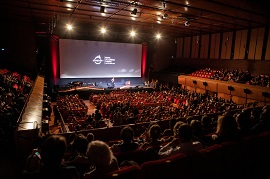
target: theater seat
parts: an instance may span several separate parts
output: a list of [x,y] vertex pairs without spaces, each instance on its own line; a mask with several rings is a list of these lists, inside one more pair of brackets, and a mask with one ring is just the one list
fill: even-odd
[[149,158],[148,156],[145,150],[144,150],[140,148],[137,149],[132,151],[124,152],[122,152],[114,153],[114,155],[117,159],[119,164],[120,164],[124,161],[126,160],[130,161],[134,161],[139,165],[140,165],[145,162],[150,160],[150,156]]
[[161,179],[180,178],[182,179],[187,178],[188,174],[188,170],[187,170],[189,166],[187,164],[188,160],[187,156],[181,153],[180,153],[173,156],[157,160],[149,161],[142,164],[141,167],[143,178],[147,179],[156,178]]
[[113,172],[111,172],[108,174],[107,174],[105,178],[108,179],[113,179],[111,178],[120,179],[142,179],[142,173],[140,168],[139,165],[130,165],[132,166],[127,166],[120,168],[120,169]]
[[224,149],[221,145],[215,144],[203,149],[201,149],[200,152],[204,161],[202,166],[201,164],[200,173],[201,178],[209,178],[207,179],[214,178],[226,178],[224,174],[221,174],[224,172],[224,168],[226,168],[226,164],[224,157]]

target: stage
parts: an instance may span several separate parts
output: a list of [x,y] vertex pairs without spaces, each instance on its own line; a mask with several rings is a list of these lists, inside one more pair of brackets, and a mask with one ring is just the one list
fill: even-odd
[[143,84],[136,84],[130,85],[116,84],[112,85],[110,84],[106,84],[100,85],[100,84],[96,86],[95,85],[83,86],[74,86],[68,89],[64,88],[59,88],[59,91],[58,89],[57,93],[62,96],[63,95],[78,94],[83,100],[89,99],[89,95],[92,94],[105,93],[109,93],[112,91],[119,91],[123,90],[134,91],[134,92],[139,91],[147,91],[151,92],[154,91],[154,88],[150,86],[147,86]]

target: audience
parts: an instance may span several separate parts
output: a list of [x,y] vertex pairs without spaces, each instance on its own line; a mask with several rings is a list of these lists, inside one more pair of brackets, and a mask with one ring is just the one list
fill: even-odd
[[80,175],[80,178],[83,178],[83,175],[90,170],[90,163],[87,157],[86,158],[86,153],[89,141],[88,143],[88,141],[86,137],[82,134],[79,134],[75,137],[74,142],[75,153],[74,155],[70,157],[68,161],[65,161],[65,164],[69,166],[75,166],[77,169]]
[[270,130],[270,107],[264,106],[261,113],[260,114],[259,122],[252,127],[251,131],[256,134],[257,133],[264,132],[262,131]]
[[44,141],[41,148],[40,155],[43,165],[39,171],[30,172],[24,173],[23,178],[35,178],[45,179],[49,178],[66,179],[80,179],[79,174],[77,169],[73,166],[67,166],[63,164],[63,158],[66,151],[67,145],[65,137],[58,135],[51,135]]
[[173,129],[175,124],[176,124],[177,121],[176,118],[172,117],[169,122],[169,126],[170,128],[165,129],[162,134],[163,138],[165,139],[169,137],[174,135]]
[[242,137],[247,136],[251,134],[252,123],[250,117],[250,112],[247,110],[243,110],[235,117],[238,127],[239,133]]
[[178,129],[180,125],[185,124],[186,123],[182,121],[177,121],[174,126],[173,129],[173,136],[169,136],[171,137],[165,139],[165,142],[172,142],[170,141],[174,140],[178,138]]
[[86,137],[89,143],[93,141],[94,141],[94,134],[90,132],[88,133],[87,133]]
[[237,123],[235,119],[231,114],[227,113],[224,114],[219,116],[217,121],[216,132],[210,136],[210,140],[207,141],[207,143],[212,144],[217,144],[228,141],[234,141],[239,139],[240,137],[240,136]]
[[[41,145],[33,150],[27,161],[27,171],[23,174],[22,178],[85,178],[102,178],[108,173],[119,169],[118,162],[114,154],[120,152],[126,152],[138,149],[139,147],[147,151],[151,150],[157,157],[156,159],[174,155],[180,153],[191,155],[203,148],[214,144],[218,144],[228,141],[237,140],[241,137],[262,132],[270,129],[270,117],[269,106],[262,109],[254,108],[248,110],[244,109],[235,116],[232,115],[234,110],[242,108],[233,103],[217,97],[217,95],[208,93],[202,94],[181,88],[166,88],[166,85],[159,85],[158,90],[154,92],[129,92],[105,94],[97,95],[98,99],[93,95],[88,99],[92,102],[96,101],[97,110],[91,115],[86,114],[87,107],[78,96],[66,96],[62,98],[58,96],[56,108],[61,109],[61,113],[67,116],[64,121],[70,121],[75,124],[73,129],[74,133],[70,135],[67,141],[63,136],[53,135],[47,137]],[[10,83],[15,77],[18,78],[16,73],[5,73],[1,76],[0,89],[0,98],[3,103],[1,110],[1,117],[5,121],[7,117],[18,115],[32,83],[29,79],[21,84]],[[114,126],[132,124],[136,124],[142,122],[149,122],[149,125],[141,136],[144,142],[140,146],[134,138],[134,130],[129,126],[124,126],[120,132],[121,142],[110,146],[104,142],[95,140],[93,132],[86,135],[76,133],[88,127],[97,128],[103,124],[103,117],[110,119]],[[228,69],[213,72],[213,78],[228,81],[241,82],[250,77],[250,73],[239,70],[230,71]],[[170,119],[170,128],[166,129],[162,132],[158,122]],[[224,113],[216,119],[208,116],[211,113],[218,113],[220,112]],[[38,165],[33,165],[29,162],[32,157],[37,161]],[[266,81],[257,79],[263,86],[267,86]],[[178,102],[177,105],[171,105],[175,98]],[[202,116],[200,120],[194,115]],[[13,87],[7,90],[7,86]],[[78,108],[81,112],[75,112]],[[21,90],[25,84],[25,89]],[[209,68],[207,73],[210,73]]]
[[120,143],[114,144],[111,147],[111,151],[112,149],[113,153],[124,152],[135,150],[139,148],[139,144],[138,143],[134,141],[134,133],[133,129],[129,126],[125,126],[121,131],[120,134],[122,141]]
[[91,164],[90,172],[84,174],[84,179],[98,179],[102,178],[107,174],[110,172],[118,170],[119,168],[117,159],[114,157],[113,153],[109,147],[106,143],[102,141],[97,140],[89,143],[87,151],[87,157]]
[[158,152],[161,146],[164,142],[164,139],[161,138],[161,129],[159,125],[157,124],[155,124],[151,126],[149,130],[150,137],[150,141],[148,143],[147,141],[143,143],[140,147],[145,150],[148,150],[146,149],[151,148],[157,152]]
[[203,148],[203,145],[198,141],[193,141],[192,127],[189,125],[185,123],[179,126],[177,132],[178,130],[178,138],[176,138],[172,141],[170,142],[160,149],[158,153],[160,157],[164,158],[165,157],[171,156],[179,153],[183,153],[187,155],[191,155],[197,153],[198,151],[199,150]]

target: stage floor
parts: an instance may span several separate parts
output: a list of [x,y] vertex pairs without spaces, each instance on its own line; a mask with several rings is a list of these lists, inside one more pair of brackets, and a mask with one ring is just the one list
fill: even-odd
[[152,91],[154,90],[152,87],[144,85],[139,84],[129,85],[122,85],[116,84],[114,87],[110,86],[105,87],[99,86],[81,86],[73,87],[69,89],[62,89],[60,88],[57,93],[60,95],[79,94],[79,96],[83,99],[88,99],[90,94],[92,93],[96,94],[97,93],[109,93],[112,91],[122,90],[135,91]]

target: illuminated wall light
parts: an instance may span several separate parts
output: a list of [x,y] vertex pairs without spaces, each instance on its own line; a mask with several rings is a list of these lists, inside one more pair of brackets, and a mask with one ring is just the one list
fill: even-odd
[[161,34],[157,33],[159,34],[156,34],[156,39],[160,39],[161,38]]
[[67,7],[71,8],[73,6],[70,4],[66,4]]
[[71,8],[67,8],[68,12],[69,11],[73,10]]
[[132,20],[136,20],[136,18],[135,17],[131,17]]
[[158,19],[157,23],[160,24],[161,23]]

